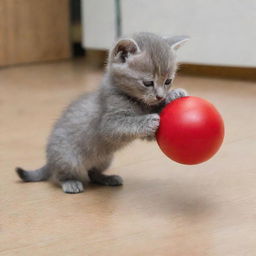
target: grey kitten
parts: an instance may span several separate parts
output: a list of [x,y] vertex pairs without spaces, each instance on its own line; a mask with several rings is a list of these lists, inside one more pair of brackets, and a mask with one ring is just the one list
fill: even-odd
[[102,173],[109,167],[115,152],[137,138],[152,140],[159,125],[159,113],[166,104],[175,99],[187,95],[186,91],[182,89],[169,90],[177,68],[175,52],[187,39],[187,37],[181,37],[163,38],[151,33],[139,33],[130,38],[120,39],[109,53],[107,69],[101,86],[96,92],[85,94],[69,105],[55,125],[49,139],[47,147],[47,164],[41,168],[33,171],[27,171],[17,167],[16,171],[23,181],[36,181],[49,180],[61,186],[65,193],[78,193],[84,191],[84,182],[88,176],[93,183],[111,186],[123,185],[122,178],[116,175],[106,175]]

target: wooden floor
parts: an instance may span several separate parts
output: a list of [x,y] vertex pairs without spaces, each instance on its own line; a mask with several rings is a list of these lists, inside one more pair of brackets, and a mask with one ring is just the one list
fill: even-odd
[[40,166],[45,162],[44,148],[51,126],[65,105],[82,92],[92,90],[96,87],[102,76],[102,71],[90,68],[80,61],[7,68],[0,71],[0,227],[0,256],[21,255],[52,255],[121,256],[145,255],[178,256],[249,256],[256,255],[256,83],[249,82],[180,76],[175,80],[175,87],[185,87],[191,94],[203,97],[214,103],[222,114],[226,125],[226,135],[224,144],[220,152],[211,160],[203,164],[194,166],[183,166],[170,161],[160,151],[156,143],[136,142],[117,154],[109,173],[117,173],[124,177],[124,187],[104,187],[89,185],[84,193],[73,195],[64,194],[60,189],[46,182],[38,183],[21,183],[14,171],[15,165],[33,169]]

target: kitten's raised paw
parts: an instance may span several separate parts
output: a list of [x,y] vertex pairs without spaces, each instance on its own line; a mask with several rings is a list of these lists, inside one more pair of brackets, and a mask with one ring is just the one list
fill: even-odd
[[100,173],[96,171],[89,171],[88,174],[91,181],[91,182],[102,185],[109,186],[119,186],[123,184],[123,180],[120,176],[116,175],[107,175]]
[[166,102],[169,103],[174,100],[179,98],[188,96],[188,95],[187,91],[181,88],[176,88],[178,89],[174,89],[170,91],[166,99]]
[[68,180],[63,182],[62,183],[62,188],[65,193],[76,194],[76,193],[80,193],[84,191],[84,188],[82,182],[75,180]]

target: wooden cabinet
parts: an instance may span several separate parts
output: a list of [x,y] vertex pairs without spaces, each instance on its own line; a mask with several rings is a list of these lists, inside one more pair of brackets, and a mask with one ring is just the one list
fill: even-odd
[[69,58],[71,53],[70,46],[70,41],[69,30],[70,26],[69,21],[69,0],[64,0],[0,0],[0,66],[6,66],[14,64],[36,62],[62,59]]

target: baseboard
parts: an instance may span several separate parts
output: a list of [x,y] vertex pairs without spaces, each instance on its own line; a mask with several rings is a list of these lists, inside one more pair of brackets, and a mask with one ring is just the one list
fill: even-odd
[[107,61],[108,52],[105,50],[86,50],[85,53],[85,59],[88,64],[93,66],[94,67],[100,68],[104,67]]
[[231,67],[203,65],[187,64],[181,64],[179,69],[179,73],[185,75],[202,76],[219,78],[243,80],[256,81],[256,68]]
[[[181,64],[179,67],[179,74],[185,75],[210,77],[230,79],[236,79],[243,80],[256,81],[256,68],[231,67],[221,66],[204,65],[188,64]],[[107,51],[103,50],[86,50],[86,58],[88,62],[95,66],[95,65],[99,67],[103,66],[106,62],[107,58]]]

